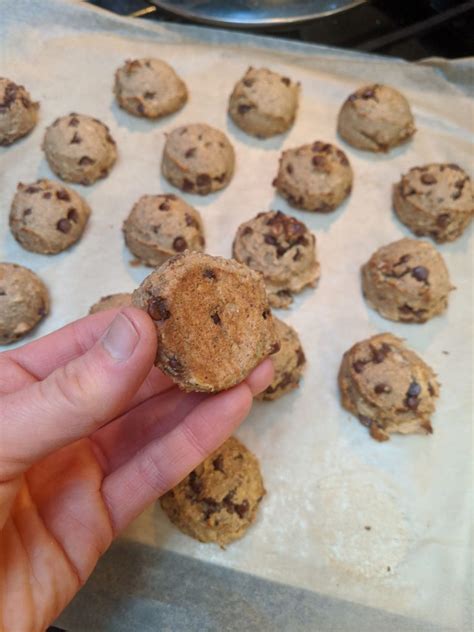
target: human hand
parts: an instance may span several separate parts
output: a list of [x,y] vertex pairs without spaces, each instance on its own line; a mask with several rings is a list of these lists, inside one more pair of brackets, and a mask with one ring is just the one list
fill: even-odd
[[0,354],[0,631],[25,632],[43,630],[68,603],[90,575],[98,559],[118,533],[149,504],[181,480],[228,437],[249,412],[253,396],[268,386],[272,378],[271,362],[267,359],[241,385],[212,396],[199,393],[183,393],[153,365],[156,352],[156,333],[152,321],[144,312],[129,308],[98,313],[71,324],[50,335],[17,349]]

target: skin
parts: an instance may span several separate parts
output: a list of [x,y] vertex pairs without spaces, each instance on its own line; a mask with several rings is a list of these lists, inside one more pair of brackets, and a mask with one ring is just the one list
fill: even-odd
[[86,581],[100,557],[119,533],[148,505],[176,484],[228,438],[249,412],[253,396],[266,388],[273,378],[272,363],[267,359],[240,385],[212,396],[198,393],[184,394],[152,364],[156,353],[155,326],[145,313],[133,308],[101,312],[78,321],[46,337],[14,350],[0,354],[0,631],[25,632],[45,630]]

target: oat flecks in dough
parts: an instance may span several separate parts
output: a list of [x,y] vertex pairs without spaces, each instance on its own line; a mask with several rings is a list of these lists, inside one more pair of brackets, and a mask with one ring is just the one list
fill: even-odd
[[186,391],[216,392],[227,389],[241,382],[267,356],[278,351],[279,346],[264,284],[261,275],[234,261],[199,253],[186,252],[171,258],[147,277],[133,295],[133,305],[147,312],[156,324],[158,336],[158,349],[156,364]]
[[403,95],[395,89],[384,85],[375,84],[362,87],[348,97],[341,108],[338,118],[338,131],[341,137],[352,146],[363,150],[377,152],[386,152],[392,148],[408,141],[414,134],[416,130],[409,103]]
[[262,273],[271,305],[275,307],[286,308],[293,302],[293,295],[300,292],[306,287],[315,287],[320,276],[320,266],[317,260],[315,237],[302,222],[279,211],[271,211],[259,214],[239,227],[233,244],[233,258]]
[[430,418],[435,409],[435,401],[439,394],[439,386],[434,372],[417,354],[405,347],[402,341],[389,333],[384,333],[372,337],[356,344],[344,354],[339,373],[339,383],[342,405],[357,417],[363,426],[368,427],[371,437],[379,441],[387,441],[392,433],[418,433],[427,434],[432,432]]
[[49,312],[49,298],[47,288],[40,278],[30,270],[20,265],[9,263],[0,263],[0,345],[12,343],[20,339],[34,328]]
[[471,180],[465,171],[455,164],[432,163],[410,169],[393,188],[393,202],[395,211],[399,219],[417,236],[429,236],[439,243],[452,241],[460,237],[469,225],[474,215],[474,188]]
[[288,77],[280,75],[265,68],[257,69],[250,67],[242,79],[237,82],[229,100],[229,114],[235,124],[248,134],[261,138],[267,138],[287,131],[292,125],[295,119],[298,106],[299,92],[299,85]]
[[447,308],[449,293],[452,288],[447,267],[441,254],[430,243],[406,238],[379,248],[362,268],[362,286],[364,295],[368,303],[384,317],[394,321],[422,323],[441,313]]
[[123,230],[125,241],[131,252],[141,261],[147,265],[154,267],[160,265],[173,255],[187,250],[200,252],[204,250],[205,243],[202,219],[198,211],[177,196],[172,194],[146,195],[141,197],[134,206],[130,214],[124,223]]
[[225,443],[194,470],[179,484],[160,499],[161,506],[172,522],[186,534],[202,542],[212,542],[224,547],[245,534],[249,527],[255,520],[259,504],[265,493],[262,477],[257,459],[242,443],[232,436]]

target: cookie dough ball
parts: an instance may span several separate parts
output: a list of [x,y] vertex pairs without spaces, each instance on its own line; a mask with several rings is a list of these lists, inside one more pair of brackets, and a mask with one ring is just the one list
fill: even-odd
[[132,293],[115,293],[117,294],[108,295],[103,297],[90,308],[89,314],[94,314],[111,309],[122,308],[128,307],[132,306]]
[[244,535],[249,527],[255,520],[259,504],[266,492],[264,486],[257,459],[242,443],[232,436],[218,449],[174,488],[160,498],[160,504],[171,521],[184,533],[202,542],[212,542],[224,547]]
[[156,364],[186,391],[216,392],[227,389],[241,382],[266,356],[279,350],[279,346],[264,284],[261,275],[234,261],[199,253],[187,253],[171,258],[147,277],[133,295],[133,305],[147,312],[155,322],[158,335],[158,349]]
[[368,427],[372,438],[381,441],[387,441],[391,433],[432,433],[430,418],[435,409],[435,400],[439,395],[439,387],[434,372],[418,355],[404,346],[401,340],[390,334],[384,333],[372,337],[356,344],[344,354],[339,374],[339,384],[343,406],[357,417],[362,424]]
[[175,112],[182,108],[186,102],[188,97],[186,85],[175,72],[172,67],[162,60],[150,58],[128,60],[116,71],[114,91],[119,105],[130,113],[137,116],[155,119],[160,118]]
[[44,254],[56,254],[65,250],[80,239],[88,221],[91,211],[84,199],[71,189],[51,180],[42,179],[32,184],[18,184],[17,191],[12,203],[9,222],[12,233],[16,240],[26,249],[33,252]]
[[185,250],[196,251],[203,251],[205,244],[202,221],[199,212],[177,196],[170,194],[164,195],[143,195],[134,206],[123,227],[125,242],[132,253],[145,264],[154,267],[159,266],[170,257]]
[[8,79],[0,77],[0,146],[6,146],[11,144],[20,138],[28,134],[35,126],[37,122],[38,116],[39,103],[32,101],[29,92],[22,86],[16,84]]
[[320,276],[320,267],[316,254],[316,239],[304,223],[279,211],[272,211],[258,214],[255,218],[240,225],[233,243],[233,258],[262,273],[271,305],[275,307],[286,308],[293,302],[293,295],[300,292],[306,287],[315,287]]
[[15,342],[32,330],[49,311],[49,300],[47,288],[38,276],[30,270],[22,266],[10,263],[0,263],[0,344],[4,345]]
[[299,90],[299,84],[292,82],[288,77],[282,76],[265,68],[257,69],[250,67],[244,76],[235,86],[229,101],[229,114],[236,125],[248,134],[261,138],[267,138],[287,131],[294,122],[298,106]]
[[88,185],[107,176],[117,157],[116,143],[110,134],[108,126],[93,117],[72,113],[70,115],[59,118],[47,128],[42,147],[49,165],[56,175],[66,181]]
[[206,195],[224,188],[228,185],[234,172],[235,160],[234,150],[225,134],[220,131],[205,124],[190,124],[173,130],[167,137],[162,160],[162,172],[164,176],[171,184],[188,193],[195,193],[201,195]]
[[281,155],[278,174],[273,183],[279,194],[283,196],[291,206],[299,209],[324,213],[332,211],[338,207],[351,192],[353,179],[353,172],[347,157],[344,152],[332,144],[317,141],[312,144],[284,151]]
[[447,308],[449,292],[452,288],[449,278],[449,274],[443,258],[430,243],[409,239],[403,239],[379,248],[362,268],[362,286],[364,295],[368,303],[384,317],[396,321],[422,323],[443,312]]
[[408,102],[402,94],[391,87],[377,84],[362,87],[348,97],[340,110],[338,118],[338,131],[341,137],[351,145],[359,149],[376,152],[385,152],[409,140],[414,134],[416,130],[412,113]]
[[429,236],[439,243],[452,241],[459,237],[469,225],[474,214],[474,188],[468,175],[456,164],[434,164],[411,168],[393,188],[393,202],[395,211],[401,221],[417,236]]
[[306,365],[306,359],[297,333],[294,328],[274,316],[274,320],[278,339],[280,342],[280,349],[276,354],[272,356],[272,360],[274,367],[274,378],[270,386],[257,397],[257,399],[266,400],[275,400],[279,398],[283,395],[298,387]]

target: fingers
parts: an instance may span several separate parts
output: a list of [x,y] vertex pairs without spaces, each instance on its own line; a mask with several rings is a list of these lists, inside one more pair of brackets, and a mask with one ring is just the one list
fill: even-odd
[[252,403],[253,394],[247,383],[243,383],[232,389],[207,398],[201,402],[177,425],[165,435],[148,443],[134,457],[105,478],[102,488],[103,498],[109,510],[115,533],[121,531],[149,504],[180,481],[205,458],[225,441],[248,414]]
[[118,415],[134,395],[150,371],[156,352],[156,330],[151,319],[143,312],[130,307],[117,314],[104,335],[83,354],[56,369],[42,381],[32,384],[17,392],[2,397],[2,413],[0,417],[0,479],[9,479],[26,470],[34,461],[43,457],[52,451],[89,434]]

